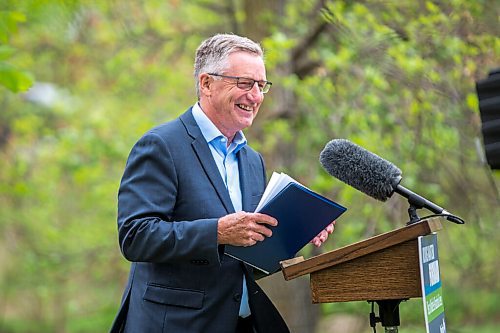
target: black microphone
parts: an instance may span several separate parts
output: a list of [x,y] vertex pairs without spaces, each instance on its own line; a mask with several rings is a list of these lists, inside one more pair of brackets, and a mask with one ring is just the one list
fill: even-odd
[[[436,214],[446,215],[447,219],[455,223],[464,224],[463,220],[451,214],[441,207],[415,193],[401,185],[402,173],[400,169],[390,162],[367,150],[345,139],[335,139],[327,143],[320,155],[320,162],[324,169],[331,175],[362,192],[380,201],[386,201],[395,192],[408,199],[409,204],[417,209],[425,208]],[[412,220],[415,218],[410,216]]]

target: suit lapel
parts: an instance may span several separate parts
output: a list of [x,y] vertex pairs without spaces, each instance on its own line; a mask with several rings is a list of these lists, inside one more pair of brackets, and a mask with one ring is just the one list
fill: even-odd
[[228,213],[233,213],[234,209],[228,192],[221,177],[218,169],[208,145],[191,113],[191,108],[189,110],[179,117],[183,123],[188,133],[193,139],[191,144],[195,153],[197,156],[207,176],[218,195],[225,208]]

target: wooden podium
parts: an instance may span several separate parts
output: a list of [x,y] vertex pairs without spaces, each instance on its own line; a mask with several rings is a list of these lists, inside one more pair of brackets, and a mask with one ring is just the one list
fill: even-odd
[[[384,319],[399,325],[399,309],[397,314],[392,313],[402,300],[422,296],[418,246],[418,237],[427,235],[443,228],[438,218],[431,218],[385,233],[364,240],[305,260],[302,256],[281,262],[283,276],[287,280],[294,279],[303,275],[310,274],[310,285],[313,303],[360,301],[374,301],[379,305],[382,324],[384,327]],[[389,318],[396,314],[397,318]]]

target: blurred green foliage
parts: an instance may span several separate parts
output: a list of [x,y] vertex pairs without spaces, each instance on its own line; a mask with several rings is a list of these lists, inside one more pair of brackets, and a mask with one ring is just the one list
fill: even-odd
[[[274,83],[256,122],[247,132],[250,143],[264,154],[269,171],[283,171],[349,208],[323,250],[330,250],[403,225],[408,220],[406,201],[395,197],[384,203],[377,202],[327,175],[317,163],[319,152],[331,138],[346,138],[398,165],[404,172],[403,184],[467,220],[466,226],[446,224],[439,237],[446,314],[450,331],[465,332],[464,324],[493,325],[500,320],[498,255],[499,221],[498,173],[493,176],[477,154],[476,143],[480,138],[480,123],[474,84],[500,63],[499,2],[456,0],[446,2],[422,1],[305,1],[260,2],[256,7],[249,1],[166,1],[4,0],[0,6],[0,86],[0,159],[0,332],[106,332],[116,312],[128,271],[128,264],[119,253],[116,230],[116,193],[128,152],[139,136],[152,126],[176,117],[196,101],[192,71],[194,52],[200,41],[216,32],[236,32],[260,40],[265,49],[269,79]],[[412,300],[400,306],[405,323],[422,324],[421,300]],[[369,312],[367,303],[324,304],[324,313]],[[34,76],[37,84],[23,94],[31,85]]]
[[14,55],[16,50],[8,44],[12,35],[17,32],[19,23],[24,22],[26,18],[24,14],[16,11],[0,11],[0,86],[3,86],[14,92],[26,91],[33,84],[33,79],[30,73],[21,70],[6,61]]

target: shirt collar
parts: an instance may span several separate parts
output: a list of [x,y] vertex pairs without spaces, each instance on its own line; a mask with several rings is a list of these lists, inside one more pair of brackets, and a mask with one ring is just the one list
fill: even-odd
[[[207,143],[210,143],[217,138],[221,139],[225,137],[220,131],[207,116],[203,111],[200,106],[198,102],[192,107],[192,112],[193,116],[201,131]],[[236,153],[247,144],[247,140],[242,131],[238,131],[235,135],[231,144],[231,146],[235,145],[234,153]]]

